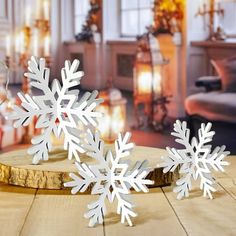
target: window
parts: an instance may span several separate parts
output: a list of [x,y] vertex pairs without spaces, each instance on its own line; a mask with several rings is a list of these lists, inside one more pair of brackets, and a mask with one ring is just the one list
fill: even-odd
[[153,17],[152,8],[153,4],[153,0],[121,0],[121,36],[126,36],[130,37],[131,36],[135,36],[143,34],[146,30],[146,26],[149,26],[152,22]]
[[74,0],[75,12],[75,34],[77,34],[81,32],[83,24],[85,23],[86,17],[90,8],[90,5],[89,0]]
[[219,22],[227,35],[232,35],[236,36],[236,0],[228,0],[226,1],[220,0],[220,5],[224,10],[224,16],[219,17]]

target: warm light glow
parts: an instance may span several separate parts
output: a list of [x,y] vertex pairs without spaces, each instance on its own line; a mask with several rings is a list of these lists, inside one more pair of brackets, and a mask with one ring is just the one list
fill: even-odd
[[50,139],[52,146],[55,146],[53,147],[58,146],[63,146],[64,144],[64,134],[63,132],[59,138],[57,137],[52,133],[51,132]]
[[155,94],[156,95],[160,95],[162,91],[161,85],[162,81],[161,70],[161,65],[157,65],[152,69],[150,65],[141,63],[137,65],[136,70],[136,77],[137,75],[136,81],[137,79],[136,84],[137,94],[140,95],[151,95],[153,91]]
[[48,34],[46,37],[45,35],[44,42],[44,55],[45,57],[49,57],[50,55],[50,37]]
[[33,45],[31,46],[33,46],[32,50],[33,56],[37,56],[36,57],[38,56],[39,44],[38,40],[39,38],[39,34],[37,29],[35,29],[33,35]]
[[6,111],[11,112],[13,111],[13,108],[15,104],[14,105],[14,101],[10,100],[7,102],[7,104]]
[[109,137],[110,129],[111,118],[109,114],[109,107],[105,105],[103,105],[101,104],[97,109],[97,111],[102,113],[103,115],[103,117],[99,119],[98,131],[99,130],[101,134],[101,137]]
[[42,3],[41,5],[42,0],[37,0],[36,7],[36,19],[42,19],[42,14],[43,16],[42,11]]
[[139,94],[151,94],[152,92],[152,75],[151,71],[147,72],[145,71],[141,72],[143,71],[139,72],[138,77],[138,90]]
[[22,55],[25,51],[25,36],[23,31],[21,31],[20,34],[19,38],[20,44],[20,53],[22,53]]
[[123,104],[119,104],[111,106],[101,104],[98,108],[97,111],[103,113],[103,117],[99,119],[99,123],[98,128],[101,134],[101,137],[106,141],[110,142],[114,141],[117,137],[118,133],[123,132],[125,128],[125,118],[126,120],[125,113],[125,105]]
[[49,1],[48,0],[44,0],[43,5],[44,18],[45,20],[49,20],[50,17],[50,13],[49,8],[50,10]]
[[168,12],[177,12],[181,9],[182,10],[185,3],[185,0],[169,0],[165,1],[161,1],[160,5],[160,9],[163,10],[167,11]]
[[18,34],[16,34],[15,39],[15,49],[16,53],[19,53],[20,51],[20,35]]
[[25,26],[30,27],[31,21],[31,11],[30,6],[26,6],[25,13]]
[[124,115],[122,111],[122,107],[118,105],[114,107],[113,106],[113,110],[111,116],[111,128],[113,132],[115,135],[116,137],[120,132],[124,131],[125,125]]
[[11,39],[9,34],[6,38],[6,56],[10,57],[11,53]]

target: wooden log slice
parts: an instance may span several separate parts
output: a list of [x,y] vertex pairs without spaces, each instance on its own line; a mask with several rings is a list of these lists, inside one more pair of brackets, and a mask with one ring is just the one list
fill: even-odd
[[[27,154],[27,149],[19,149],[15,151],[8,152],[0,155],[0,181],[8,184],[26,187],[44,189],[64,189],[63,183],[70,181],[69,172],[76,172],[76,168],[73,161],[69,161],[67,158],[67,152],[60,148],[56,148],[49,154],[49,160],[45,161],[38,165],[32,165],[32,156]],[[147,159],[150,167],[154,170],[149,174],[148,179],[154,180],[155,184],[151,187],[164,186],[169,185],[178,178],[178,172],[162,174],[162,168],[157,168],[157,164],[161,162],[161,156],[166,155],[166,151],[161,149],[152,148],[146,147],[136,146],[129,157],[133,164],[137,161],[142,161]],[[90,164],[96,163],[95,160],[85,155],[81,155],[81,161]]]

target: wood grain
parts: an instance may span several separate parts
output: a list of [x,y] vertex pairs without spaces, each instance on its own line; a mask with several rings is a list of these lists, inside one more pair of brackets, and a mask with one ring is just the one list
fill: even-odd
[[25,221],[25,219],[30,209],[35,197],[35,194],[36,190],[34,189],[26,189],[19,187],[11,186],[4,184],[0,184],[0,235],[3,236],[7,235],[8,236],[14,236],[19,235]]
[[[132,193],[133,200],[136,206],[135,211],[139,215],[133,219],[134,227],[125,226],[120,223],[120,216],[116,214],[116,202],[113,204],[107,203],[107,213],[104,224],[93,228],[88,228],[88,220],[83,217],[87,209],[87,204],[97,199],[97,196],[93,196],[89,194],[71,195],[69,190],[41,190],[11,186],[4,184],[0,184],[0,236],[31,235],[37,236],[92,235],[101,236],[120,235],[124,236],[163,235],[188,235],[193,236],[204,235],[236,235],[236,184],[235,177],[236,161],[235,157],[230,157],[228,161],[232,164],[227,167],[225,173],[215,172],[214,175],[218,184],[217,188],[217,192],[213,194],[214,199],[210,200],[203,197],[200,189],[198,183],[193,183],[193,188],[189,198],[180,201],[176,199],[176,194],[172,192],[172,186],[160,188],[152,188],[149,193],[145,194],[141,193]],[[137,158],[141,158],[145,155],[152,153],[142,148],[142,152],[138,151]],[[150,164],[156,161],[153,156],[150,160]],[[19,169],[21,166],[19,161]]]
[[79,235],[100,236],[104,235],[103,230],[103,226],[101,225],[94,228],[88,228],[88,222],[83,216],[87,209],[87,204],[90,202],[95,200],[96,196],[86,195],[71,195],[69,191],[63,190],[39,190],[36,198],[30,212],[27,217],[21,235],[23,236],[27,236],[31,235],[36,236],[77,236]]
[[194,185],[189,198],[181,200],[176,200],[176,194],[172,192],[172,187],[164,187],[163,189],[167,198],[172,206],[178,217],[182,223],[188,234],[192,236],[207,235],[236,235],[236,200],[231,197],[224,189],[218,186],[217,190],[219,190],[213,194],[214,198],[213,200],[207,199],[202,196],[202,193],[198,186]]
[[[27,149],[19,150],[10,152],[0,155],[0,181],[14,185],[26,187],[36,188],[43,189],[63,189],[63,183],[70,181],[69,174],[71,172],[76,172],[75,164],[74,166],[72,161],[67,160],[67,152],[61,149],[56,149],[50,153],[50,158],[48,162],[43,162],[39,165],[31,165],[32,157],[27,154]],[[132,153],[129,157],[133,163],[137,161],[142,161],[146,159],[149,161],[149,165],[153,170],[148,177],[156,183],[151,187],[160,186],[164,186],[169,185],[175,180],[178,175],[177,172],[164,174],[163,175],[162,168],[157,168],[157,164],[161,162],[161,156],[166,154],[165,150],[145,147],[135,147]],[[85,155],[81,155],[81,161],[86,163],[91,164],[95,163],[93,159]],[[107,146],[106,149],[107,149],[112,146]]]
[[132,194],[133,201],[137,207],[134,208],[138,216],[132,220],[134,227],[130,227],[120,223],[120,215],[116,215],[116,204],[107,204],[108,213],[105,218],[105,235],[113,235],[132,236],[155,235],[163,236],[168,235],[177,235],[179,236],[186,235],[185,231],[176,217],[176,216],[160,188],[152,189],[148,194],[140,193],[142,194]]

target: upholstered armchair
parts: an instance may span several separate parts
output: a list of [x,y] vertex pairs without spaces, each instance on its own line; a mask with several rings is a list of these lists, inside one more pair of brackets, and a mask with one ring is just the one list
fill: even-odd
[[225,144],[231,152],[236,153],[236,88],[235,84],[236,80],[236,59],[232,60],[232,58],[220,61],[216,61],[212,62],[219,76],[211,76],[203,77],[199,78],[196,82],[196,87],[205,87],[205,92],[200,92],[196,94],[189,96],[185,101],[185,109],[187,114],[192,135],[196,134],[195,132],[198,128],[202,122],[208,122],[208,121],[213,123],[213,128],[216,132],[214,140],[214,146],[219,145]]

